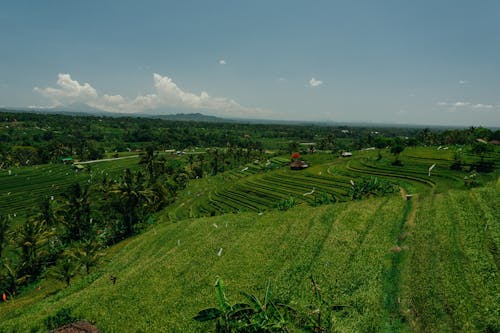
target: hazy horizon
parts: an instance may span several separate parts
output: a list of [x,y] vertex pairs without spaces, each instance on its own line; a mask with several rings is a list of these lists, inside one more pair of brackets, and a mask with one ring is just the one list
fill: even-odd
[[0,4],[0,33],[3,43],[0,65],[0,108],[63,107],[77,103],[108,112],[148,114],[153,110],[181,110],[185,113],[200,113],[228,118],[450,126],[500,127],[500,1],[421,1],[417,2],[321,1],[311,3],[299,1],[258,1],[237,3],[229,1],[202,2],[144,1],[88,1],[77,3],[58,0],[49,2],[21,1]]

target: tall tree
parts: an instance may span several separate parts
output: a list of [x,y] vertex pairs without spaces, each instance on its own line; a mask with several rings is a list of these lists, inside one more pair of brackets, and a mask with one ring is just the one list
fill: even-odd
[[10,220],[8,216],[2,215],[0,213],[0,260],[2,257],[2,253],[4,248],[5,248],[8,238],[7,236],[9,232],[10,226]]
[[126,169],[121,181],[115,185],[111,186],[107,194],[110,202],[111,208],[121,216],[118,224],[115,228],[115,234],[119,237],[125,237],[131,235],[134,231],[134,226],[141,222],[148,213],[148,204],[154,203],[155,197],[155,193],[150,189],[145,186],[145,181],[140,171],[134,175],[129,169]]
[[92,237],[93,223],[93,219],[91,215],[90,198],[90,191],[89,186],[82,187],[78,182],[69,187],[64,195],[65,199],[62,209],[63,219],[63,223],[66,229],[66,238],[71,241]]
[[15,243],[20,252],[20,271],[21,275],[27,276],[29,280],[35,279],[40,273],[48,256],[48,243],[50,239],[54,234],[53,232],[48,230],[44,222],[34,219],[29,219],[16,231],[15,238]]
[[393,165],[401,165],[401,160],[400,162],[399,157],[400,153],[404,151],[405,147],[403,142],[400,138],[396,138],[392,141],[394,142],[391,144],[390,152],[395,156],[395,161],[394,159]]

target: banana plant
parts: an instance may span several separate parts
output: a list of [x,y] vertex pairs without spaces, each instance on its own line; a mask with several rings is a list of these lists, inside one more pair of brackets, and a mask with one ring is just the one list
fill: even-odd
[[208,308],[200,311],[193,319],[200,322],[216,321],[216,333],[222,333],[239,332],[242,327],[249,323],[249,318],[253,312],[253,310],[250,305],[243,303],[238,303],[231,305],[226,296],[225,293],[222,279],[218,278],[215,283],[215,287],[219,308]]

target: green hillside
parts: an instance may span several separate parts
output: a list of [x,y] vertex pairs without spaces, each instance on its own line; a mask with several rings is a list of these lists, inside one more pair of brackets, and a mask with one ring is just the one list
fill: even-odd
[[[235,303],[244,301],[241,291],[262,297],[269,282],[274,300],[309,312],[316,299],[311,291],[311,275],[321,289],[321,293],[330,306],[323,310],[323,325],[339,332],[495,332],[500,330],[500,298],[498,273],[499,209],[498,150],[492,155],[493,173],[476,173],[472,167],[479,157],[465,156],[461,170],[450,170],[454,159],[453,151],[409,146],[400,156],[404,166],[394,166],[394,157],[388,149],[356,151],[350,159],[324,153],[303,155],[310,167],[300,171],[289,170],[288,158],[278,157],[258,160],[229,171],[190,180],[186,188],[178,193],[175,202],[148,221],[149,229],[144,233],[110,247],[100,265],[86,275],[82,273],[72,280],[69,287],[49,276],[31,283],[6,303],[0,303],[0,332],[45,331],[44,320],[62,309],[71,309],[74,316],[93,322],[104,332],[213,332],[213,323],[198,323],[192,319],[200,310],[217,305],[213,283],[219,278],[224,280],[228,298]],[[103,177],[117,177],[126,168],[139,168],[136,157],[93,164],[90,170],[76,171],[66,165],[44,165],[4,170],[0,175],[0,208],[8,214],[18,212],[18,223],[44,194],[58,196],[71,182],[98,184]],[[330,311],[333,305],[344,305],[340,311]],[[428,168],[435,164],[430,177]]]
[[[272,283],[273,297],[284,302],[296,302],[298,307],[305,307],[313,301],[309,277],[313,274],[325,297],[348,307],[334,314],[331,321],[337,332],[392,331],[453,332],[494,332],[499,330],[498,252],[500,215],[497,206],[500,183],[496,182],[479,189],[444,191],[438,194],[423,194],[406,201],[398,194],[360,201],[313,207],[302,205],[287,211],[250,212],[187,220],[179,223],[157,223],[152,229],[111,249],[104,263],[92,274],[55,293],[35,289],[8,303],[0,305],[1,330],[22,332],[38,328],[43,329],[43,319],[65,307],[71,308],[74,315],[94,322],[104,332],[208,332],[214,327],[195,322],[192,318],[199,310],[216,305],[213,285],[217,277],[224,278],[228,298],[235,302],[243,300],[239,291],[246,291],[262,296],[268,280]],[[111,283],[109,275],[117,276],[116,285]],[[159,220],[170,219],[165,213]]]

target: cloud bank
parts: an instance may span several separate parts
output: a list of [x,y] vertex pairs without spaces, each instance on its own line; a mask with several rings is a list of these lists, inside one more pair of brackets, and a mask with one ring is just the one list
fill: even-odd
[[194,110],[208,110],[215,114],[223,116],[235,116],[239,117],[252,116],[269,116],[272,112],[265,109],[245,107],[233,100],[225,97],[212,97],[207,92],[203,91],[198,95],[194,93],[182,90],[176,84],[171,78],[155,73],[153,75],[153,81],[155,90],[152,94],[140,95],[133,99],[129,99],[119,95],[100,94],[88,83],[81,84],[77,80],[73,80],[69,74],[65,74],[59,73],[56,87],[49,87],[43,88],[35,87],[34,91],[49,99],[55,107],[66,106],[73,103],[84,103],[94,108],[111,112],[136,113],[152,111],[170,108]]
[[479,103],[473,103],[466,101],[458,101],[456,102],[439,102],[438,101],[437,106],[441,107],[445,107],[449,110],[447,111],[453,112],[459,110],[466,110],[487,111],[499,111],[500,109],[500,105],[487,104]]

